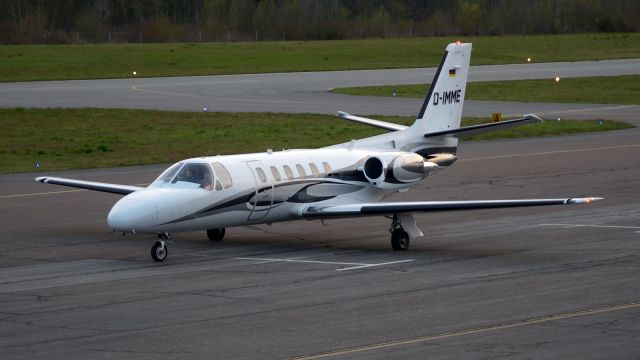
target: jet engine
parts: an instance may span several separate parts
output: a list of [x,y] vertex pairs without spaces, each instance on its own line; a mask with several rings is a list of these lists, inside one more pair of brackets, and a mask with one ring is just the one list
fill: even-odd
[[384,153],[371,156],[366,160],[361,168],[361,170],[368,181],[374,186],[385,189],[398,189],[403,188],[410,184],[416,183],[426,177],[429,173],[438,169],[439,165],[433,162],[426,161],[422,156],[414,153],[398,152],[392,153]]

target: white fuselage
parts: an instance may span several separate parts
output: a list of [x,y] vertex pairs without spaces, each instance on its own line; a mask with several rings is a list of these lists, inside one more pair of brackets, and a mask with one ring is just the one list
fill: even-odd
[[[391,184],[389,188],[383,189],[372,184],[363,174],[362,166],[366,159],[381,152],[351,149],[346,145],[342,148],[330,148],[311,150],[294,150],[236,155],[195,158],[180,162],[172,179],[154,181],[148,188],[128,194],[113,206],[108,217],[108,224],[115,230],[131,232],[173,232],[217,228],[284,221],[299,218],[300,209],[310,205],[327,204],[333,205],[379,201],[388,194],[411,186],[414,182]],[[176,181],[181,169],[189,164],[204,165],[213,169],[212,186],[205,188],[200,183]],[[214,164],[223,166],[228,175],[216,170]],[[420,181],[425,175],[415,179]]]

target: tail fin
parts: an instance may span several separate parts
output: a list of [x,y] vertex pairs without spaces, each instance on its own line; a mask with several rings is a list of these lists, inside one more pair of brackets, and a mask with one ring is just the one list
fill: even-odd
[[448,45],[421,109],[413,129],[426,133],[432,133],[459,128],[461,119],[471,53],[472,43],[466,43],[462,44],[457,42]]

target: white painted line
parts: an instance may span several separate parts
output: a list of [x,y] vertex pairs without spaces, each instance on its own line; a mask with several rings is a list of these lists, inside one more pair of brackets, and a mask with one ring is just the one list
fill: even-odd
[[299,258],[269,258],[247,257],[238,257],[233,259],[244,260],[255,260],[269,262],[284,262],[307,263],[329,264],[336,265],[354,265],[358,266],[365,265],[371,265],[369,264],[358,263],[338,262],[321,261],[307,260],[303,260]]
[[221,84],[245,83],[252,83],[261,82],[261,80],[251,79],[243,80],[242,78],[237,80],[232,80],[212,81],[194,82],[172,83],[168,82],[160,83],[153,83],[138,85],[134,86],[138,88],[154,86],[163,86],[186,85],[198,85]]
[[266,99],[241,99],[229,97],[217,96],[204,95],[190,94],[179,93],[167,91],[160,91],[145,89],[142,88],[142,86],[130,86],[131,89],[139,92],[148,93],[165,96],[173,96],[194,98],[211,99],[234,101],[250,102],[255,103],[296,104],[307,104],[307,102],[301,101],[274,100]]
[[365,263],[339,262],[325,261],[307,260],[303,260],[299,258],[272,258],[250,257],[238,257],[233,259],[242,260],[255,260],[265,262],[267,263],[272,262],[280,262],[303,263],[325,264],[332,265],[338,265],[351,266],[346,268],[336,269],[336,271],[341,271],[350,270],[373,267],[395,264],[400,263],[404,263],[414,261],[414,259],[403,260],[390,262],[380,263],[375,264]]
[[48,195],[52,194],[69,193],[76,192],[89,191],[85,189],[79,189],[77,190],[56,191],[52,192],[32,193],[23,194],[11,195],[6,195],[0,196],[0,198],[5,198],[24,197],[33,196]]
[[408,259],[406,260],[402,260],[390,262],[375,264],[370,264],[345,268],[337,269],[337,271],[343,271],[359,269],[379,266],[383,266],[387,265],[403,263],[410,262],[414,261],[414,259]]
[[[603,225],[581,224],[560,224],[550,223],[546,223],[544,224],[537,224],[540,226],[561,226],[570,228],[577,227],[586,227],[605,228],[609,228],[630,229],[640,229],[640,226],[625,226]],[[636,233],[640,233],[640,231],[636,231]]]
[[597,111],[609,110],[613,110],[636,107],[638,105],[618,105],[620,106],[615,106],[599,107],[584,109],[579,108],[575,109],[569,109],[565,110],[553,111],[538,113],[541,115],[555,114],[570,113],[576,112],[581,113],[585,113]]
[[556,154],[589,151],[605,150],[614,149],[618,149],[636,147],[640,147],[640,144],[632,144],[630,145],[626,145],[603,147],[588,148],[569,150],[563,150],[542,152],[525,154],[518,154],[504,155],[483,157],[466,159],[461,159],[457,162],[463,162],[494,159],[519,157],[536,156]]

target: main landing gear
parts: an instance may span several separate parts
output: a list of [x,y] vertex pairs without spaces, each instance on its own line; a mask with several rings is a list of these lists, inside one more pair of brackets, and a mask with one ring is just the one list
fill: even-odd
[[409,248],[410,240],[409,234],[405,231],[400,220],[397,215],[393,215],[392,222],[389,231],[391,234],[391,244],[393,249],[398,251],[405,251]]
[[154,244],[151,249],[151,256],[154,261],[158,262],[162,262],[167,258],[168,254],[168,248],[166,242],[171,241],[171,235],[168,233],[158,233],[158,240]]

